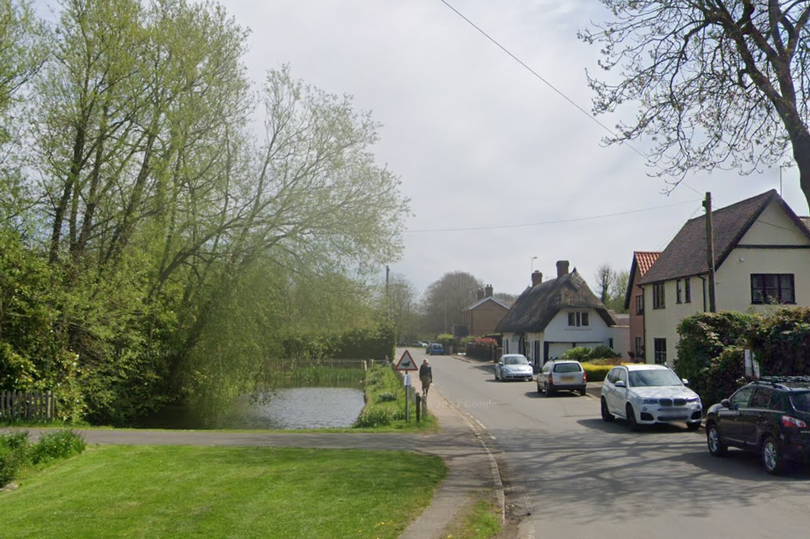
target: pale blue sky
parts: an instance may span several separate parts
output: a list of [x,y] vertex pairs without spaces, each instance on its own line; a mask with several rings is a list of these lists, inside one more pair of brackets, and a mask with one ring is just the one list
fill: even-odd
[[[719,207],[779,186],[779,169],[766,170],[759,176],[741,177],[733,172],[698,173],[686,179],[694,191],[682,186],[665,197],[663,180],[648,177],[644,159],[626,147],[601,147],[602,129],[469,26],[439,0],[382,1],[378,0],[223,0],[223,4],[239,23],[252,29],[247,63],[253,80],[260,82],[266,70],[290,63],[294,75],[328,92],[353,94],[357,108],[371,110],[383,127],[375,155],[401,177],[403,193],[410,198],[413,215],[407,222],[404,258],[391,264],[392,271],[403,274],[421,291],[448,271],[466,271],[494,286],[496,292],[520,293],[529,283],[530,265],[551,277],[557,259],[568,259],[589,282],[599,264],[609,261],[615,268],[629,267],[633,250],[661,250],[687,219],[700,214],[703,192],[710,191]],[[590,0],[551,1],[547,0],[452,0],[452,4],[587,111],[592,95],[586,84],[585,68],[594,70],[599,48],[578,42],[575,31],[604,16],[600,3]],[[635,211],[650,208],[660,209],[614,217],[546,225],[457,232],[419,232],[426,230],[521,225]],[[799,215],[809,212],[798,187],[797,169],[784,170],[784,197]],[[599,117],[601,122],[612,127],[619,118]],[[633,114],[632,105],[621,113]]]

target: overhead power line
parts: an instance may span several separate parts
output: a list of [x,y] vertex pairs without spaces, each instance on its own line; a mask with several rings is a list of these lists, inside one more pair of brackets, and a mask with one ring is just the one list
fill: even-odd
[[[611,135],[616,138],[616,133],[569,97],[562,91],[528,65],[485,31],[448,2],[445,0],[438,0],[442,3],[471,26],[492,43],[534,76],[550,88],[589,119]],[[648,157],[642,152],[629,143],[623,142],[622,144],[629,148],[647,161]],[[697,194],[702,195],[701,193],[682,180],[682,184]]]
[[616,213],[550,221],[522,224],[483,226],[458,228],[405,230],[406,233],[424,233],[447,232],[473,231],[502,229],[523,228],[575,222],[614,217],[668,208],[699,202],[701,200],[693,200],[669,205],[652,207]]

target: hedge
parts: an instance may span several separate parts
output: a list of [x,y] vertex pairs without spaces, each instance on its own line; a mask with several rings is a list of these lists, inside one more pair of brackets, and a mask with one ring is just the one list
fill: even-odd
[[585,362],[587,363],[582,363],[582,364],[589,382],[596,382],[603,381],[612,367],[612,365],[597,365]]
[[730,312],[712,313],[702,313],[683,319],[677,328],[680,337],[675,368],[678,375],[689,380],[691,386],[701,397],[706,408],[726,397],[746,382],[744,374],[744,349],[751,349],[760,364],[761,376],[810,375],[810,308],[780,308],[763,314]]

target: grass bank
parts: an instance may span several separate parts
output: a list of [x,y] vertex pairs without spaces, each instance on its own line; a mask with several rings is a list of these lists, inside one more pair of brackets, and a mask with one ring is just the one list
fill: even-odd
[[98,446],[87,449],[85,453],[46,470],[20,479],[20,489],[0,493],[0,537],[100,538],[117,537],[146,538],[278,538],[288,539],[321,537],[398,538],[411,519],[426,507],[437,484],[444,478],[447,469],[440,458],[401,452],[309,449],[166,446]]
[[[375,366],[367,371],[365,382],[365,407],[355,423],[356,428],[376,430],[435,430],[437,426],[436,419],[430,415],[426,418],[422,417],[420,423],[416,422],[415,402],[411,399],[410,408],[411,421],[405,421],[405,390],[395,371],[389,366]],[[418,379],[412,374],[412,378],[418,383]]]

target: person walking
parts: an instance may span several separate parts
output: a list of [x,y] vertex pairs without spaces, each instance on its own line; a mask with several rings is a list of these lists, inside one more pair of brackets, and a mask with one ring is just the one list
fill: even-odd
[[419,370],[419,375],[422,387],[422,393],[426,398],[431,384],[433,380],[432,372],[432,368],[429,363],[428,359],[424,359],[422,364]]

